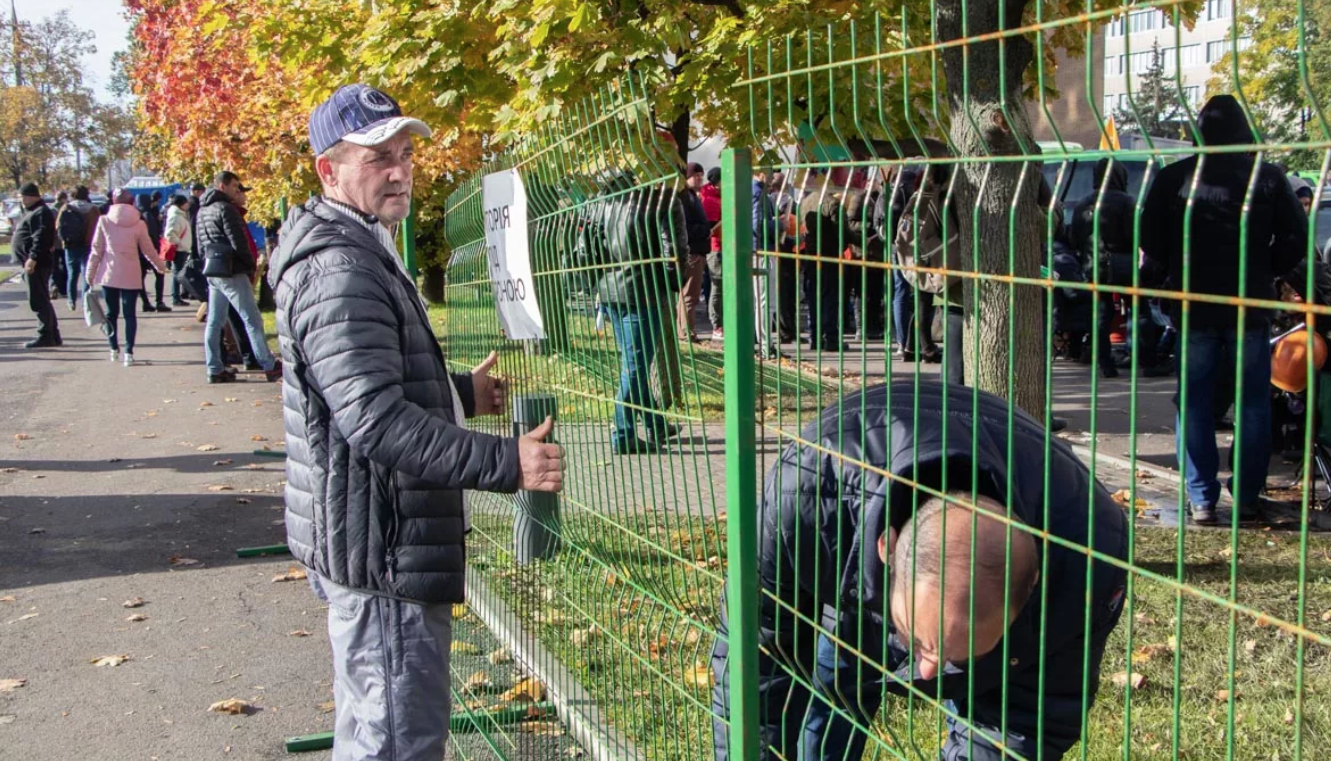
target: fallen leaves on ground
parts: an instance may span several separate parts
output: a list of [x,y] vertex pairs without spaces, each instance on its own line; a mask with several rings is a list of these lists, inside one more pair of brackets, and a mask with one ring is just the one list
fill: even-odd
[[[1231,695],[1230,691],[1226,689],[1216,690],[1214,697],[1216,701],[1227,701],[1230,699]],[[1241,694],[1236,690],[1233,694],[1236,700]]]
[[1320,619],[1323,622],[1331,622],[1331,609],[1328,609],[1321,614]]
[[1168,654],[1174,652],[1174,647],[1170,644],[1157,643],[1144,645],[1136,649],[1132,655],[1132,663],[1135,664],[1148,662],[1156,656]]
[[1287,708],[1281,721],[1286,725],[1291,725],[1294,723],[1295,717],[1292,711]]
[[545,689],[543,684],[535,678],[527,678],[520,681],[512,688],[502,694],[501,699],[510,702],[541,702],[545,697]]
[[1112,499],[1120,505],[1126,507],[1131,504],[1138,509],[1145,509],[1150,507],[1150,503],[1138,496],[1134,502],[1132,498],[1132,492],[1128,489],[1120,489],[1111,495]]
[[233,403],[238,402],[241,400],[239,398],[231,397],[227,397],[223,400],[228,403]]
[[520,730],[534,735],[545,736],[562,736],[564,732],[562,725],[555,721],[528,721],[518,725]]
[[228,466],[233,464],[233,459],[221,459],[213,462],[213,466],[221,467]]
[[300,629],[289,632],[287,636],[292,637],[307,637],[312,634],[308,631],[303,629]]
[[19,433],[14,435],[14,439],[17,441],[24,441],[31,440],[31,436],[25,433]]
[[263,442],[268,441],[268,438],[264,436],[255,434],[251,436],[251,442]]
[[38,613],[28,613],[8,622],[11,624],[34,618],[38,616]]
[[1255,652],[1257,645],[1257,640],[1253,639],[1245,640],[1244,647],[1247,654],[1251,655]]
[[147,434],[142,434],[139,438],[146,439],[155,439],[159,436],[154,433],[149,433]]
[[487,654],[487,660],[493,665],[501,665],[511,663],[513,660],[511,653],[505,648],[500,648]]
[[247,715],[255,711],[255,707],[247,701],[235,698],[230,698],[213,703],[209,707],[208,711],[236,715]]
[[207,486],[207,490],[211,492],[221,492],[234,491],[234,487],[227,485],[211,485]]
[[252,504],[252,500],[245,498],[237,498],[236,501],[237,504],[245,505]]
[[468,690],[475,691],[490,690],[494,686],[488,674],[479,671],[470,675],[467,679],[465,685]]
[[196,451],[203,452],[208,452],[219,451],[219,446],[212,444],[204,444],[206,445],[201,445],[196,448]]
[[15,602],[16,600],[15,596],[11,595],[7,595],[0,598],[0,602],[9,603]]
[[189,566],[198,565],[201,561],[195,559],[176,555],[169,557],[169,561],[172,566]]
[[138,608],[145,604],[145,601],[140,597],[134,597],[122,603],[122,607],[127,608]]
[[321,702],[318,706],[321,713],[331,713],[335,711],[335,701],[329,701]]
[[90,663],[97,667],[107,666],[114,667],[118,666],[130,659],[128,655],[124,654],[110,655],[91,659]]
[[712,689],[713,672],[710,666],[699,661],[692,667],[686,670],[685,675],[685,682],[694,687],[702,689]]
[[28,680],[21,678],[4,678],[0,680],[0,692],[11,692],[16,689],[24,687]]
[[452,606],[451,613],[452,617],[455,621],[465,619],[469,614],[469,610],[466,604],[454,604]]
[[1112,676],[1112,683],[1117,687],[1123,687],[1130,684],[1133,689],[1142,689],[1145,685],[1147,680],[1143,674],[1136,672],[1129,673],[1127,672],[1118,672]]
[[212,402],[206,401],[202,401],[199,406],[201,408],[206,408],[216,406]]
[[125,620],[129,622],[140,622],[145,621],[149,618],[144,614],[136,613],[128,616]]
[[272,582],[276,583],[280,582],[297,581],[307,579],[307,574],[305,570],[297,566],[290,566],[285,573],[272,577]]
[[584,647],[592,643],[596,638],[598,634],[598,629],[594,626],[584,629],[579,629],[571,632],[569,640],[572,645],[576,647]]
[[0,473],[7,474],[15,474],[21,472],[21,468],[11,467],[6,467],[4,468],[0,468]]
[[480,653],[480,649],[477,645],[461,640],[455,640],[451,643],[450,650],[452,654],[463,655],[475,655]]

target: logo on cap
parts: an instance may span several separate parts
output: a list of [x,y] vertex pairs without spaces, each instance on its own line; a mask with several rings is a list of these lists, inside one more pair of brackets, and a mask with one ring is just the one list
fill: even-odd
[[370,88],[366,88],[361,90],[358,95],[358,99],[361,105],[367,109],[378,112],[393,112],[397,110],[397,105],[384,93],[376,89]]

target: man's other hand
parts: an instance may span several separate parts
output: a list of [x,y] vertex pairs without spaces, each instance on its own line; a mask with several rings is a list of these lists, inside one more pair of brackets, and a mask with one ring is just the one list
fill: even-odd
[[520,489],[544,492],[561,492],[563,487],[563,473],[565,465],[563,448],[556,444],[548,444],[543,441],[552,433],[554,426],[553,418],[548,416],[541,425],[519,438],[520,477],[518,485]]
[[35,275],[37,268],[37,263],[35,258],[30,258],[25,261],[23,269],[26,274],[30,276]]
[[490,372],[496,365],[498,360],[497,353],[492,351],[488,357],[472,371],[474,406],[475,416],[495,415],[499,414],[504,410],[506,402],[507,383],[504,379],[491,377]]

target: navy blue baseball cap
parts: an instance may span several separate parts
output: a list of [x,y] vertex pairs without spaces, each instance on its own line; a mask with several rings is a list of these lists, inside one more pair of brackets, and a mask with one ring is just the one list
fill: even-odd
[[381,91],[363,84],[354,84],[341,87],[329,98],[313,110],[309,122],[309,140],[314,153],[319,156],[341,140],[370,148],[385,142],[403,130],[428,138],[433,131],[422,121],[404,116],[397,101]]

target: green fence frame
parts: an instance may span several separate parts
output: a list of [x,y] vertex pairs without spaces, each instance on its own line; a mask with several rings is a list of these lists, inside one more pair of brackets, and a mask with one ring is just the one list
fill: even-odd
[[[522,558],[515,514],[522,506],[497,495],[473,494],[471,626],[461,638],[504,649],[518,662],[516,673],[454,662],[456,708],[502,759],[581,750],[596,758],[707,759],[716,721],[733,760],[776,757],[760,735],[759,682],[773,648],[759,645],[763,609],[784,610],[853,665],[856,679],[901,680],[859,643],[803,614],[764,585],[758,561],[768,541],[762,522],[763,490],[783,451],[822,451],[839,473],[829,503],[866,498],[841,493],[845,470],[908,489],[911,511],[934,497],[965,513],[973,539],[983,520],[998,520],[1006,539],[1001,611],[1013,615],[1013,537],[1030,537],[1047,581],[1053,552],[1085,556],[1087,597],[1095,568],[1125,572],[1122,616],[1102,656],[1098,684],[1082,674],[1080,724],[1069,758],[1320,758],[1331,749],[1331,577],[1325,498],[1317,492],[1319,378],[1309,369],[1299,477],[1283,520],[1251,529],[1231,510],[1218,530],[1186,527],[1187,496],[1148,437],[1173,429],[1172,381],[1142,377],[1152,358],[1130,348],[1125,377],[1114,382],[1057,357],[1053,313],[1064,298],[1117,301],[1136,321],[1156,302],[1181,305],[1180,336],[1196,335],[1192,314],[1201,305],[1232,305],[1242,328],[1261,319],[1258,310],[1327,321],[1331,307],[1194,291],[1190,273],[1207,265],[1185,233],[1181,282],[1109,283],[1102,271],[1100,206],[1095,207],[1086,283],[1054,278],[1058,213],[1075,176],[1102,158],[1141,167],[1131,234],[1140,246],[1149,184],[1165,166],[1186,156],[1313,156],[1323,178],[1331,167],[1331,136],[1322,107],[1326,84],[1309,74],[1310,0],[1297,0],[1299,86],[1316,115],[1303,139],[1183,148],[1150,140],[1131,151],[1071,146],[1056,115],[1048,50],[1055,34],[1074,36],[1099,57],[1096,28],[1130,12],[1127,7],[1091,7],[1057,17],[1038,3],[1023,27],[944,37],[937,9],[872,15],[746,47],[747,76],[733,86],[747,106],[751,142],[722,155],[724,351],[679,342],[672,295],[685,274],[674,268],[676,200],[685,187],[674,148],[656,132],[652,84],[632,74],[588,102],[575,104],[495,157],[449,199],[446,303],[434,311],[447,358],[460,372],[496,350],[515,399],[553,394],[571,476],[556,519],[528,518],[562,538],[562,549],[548,558]],[[934,424],[919,408],[920,393],[960,361],[969,380],[1008,400],[1002,436],[1008,470],[1016,463],[1019,418],[1076,414],[1073,437],[1043,429],[1042,517],[1069,508],[1048,491],[1051,457],[1069,444],[1127,512],[1126,557],[1103,550],[1092,532],[1082,542],[980,507],[977,436],[958,443],[971,466],[930,480],[840,453],[861,431],[817,442],[803,433],[824,407],[856,403],[860,389],[893,378],[914,401],[913,429]],[[499,329],[486,269],[480,197],[483,173],[517,168],[529,188],[533,266],[548,338],[540,342],[510,342]],[[949,720],[965,728],[1009,727],[1009,684],[1001,681],[998,717],[977,718],[974,671],[961,695],[909,684],[866,721],[854,717],[848,686],[838,681],[816,696],[868,743],[862,758],[936,758]],[[959,225],[960,267],[911,266],[866,243],[874,209],[846,210],[848,180],[862,174],[866,196],[901,191],[905,169],[949,169],[940,197],[944,238]],[[944,275],[960,283],[964,339],[945,351],[941,369],[897,355],[864,324],[870,308],[889,312],[902,275]],[[1030,40],[1036,56],[1028,77],[1038,96],[1029,105],[1002,98],[984,113],[1018,128],[1006,150],[970,143],[981,104],[970,68],[996,49],[999,73],[1017,38]],[[651,387],[620,398],[620,360],[599,284],[618,270],[633,271],[644,340],[666,349],[646,371]],[[777,307],[756,318],[754,284],[764,283],[771,302],[793,301],[797,318],[834,299],[836,346],[826,351],[782,341],[778,357],[764,352]],[[752,177],[783,175],[771,195],[830,208],[768,232],[754,229]],[[679,425],[681,435],[658,451],[618,455],[609,439],[617,406],[625,416]],[[513,701],[494,694],[535,677],[554,708],[512,725]],[[1040,643],[1067,627],[1092,628],[1091,604],[1070,620],[1050,620],[1044,583],[1037,587]],[[728,715],[715,714],[712,640],[727,647]],[[1179,40],[1192,6],[1163,0],[1131,8],[1165,14]],[[1245,109],[1239,29],[1233,26],[1226,59]],[[808,688],[815,683],[812,664],[778,658],[775,669]],[[813,578],[849,550],[836,546],[793,568]],[[1109,132],[1087,63],[1085,104],[1100,134]],[[1240,270],[1253,266],[1247,210],[1240,215]],[[941,415],[970,413],[980,396],[947,396]],[[1197,109],[1179,90],[1176,115],[1194,138]],[[644,217],[623,228],[656,241],[628,244],[611,233],[630,212]],[[948,98],[948,56],[959,49],[962,93]],[[1050,750],[1027,755],[999,742],[994,758],[1052,758]],[[1245,345],[1238,343],[1235,398],[1244,399]],[[1140,118],[1147,105],[1128,77],[1129,111]],[[1031,372],[1039,372],[1039,394],[1016,403]],[[825,233],[838,244],[833,256],[808,249]],[[1038,692],[1049,686],[1044,644],[1039,645]],[[1024,127],[1033,121],[1053,132],[1041,147]],[[1241,403],[1234,416],[1237,459],[1245,433]],[[1099,335],[1105,315],[1091,307],[1087,334]],[[1080,650],[1083,673],[1099,658],[1088,643]],[[1245,205],[1257,198],[1256,172],[1247,178]],[[1179,341],[1179,373],[1189,366],[1189,343]],[[1051,731],[1041,702],[1033,733]],[[964,571],[972,586],[981,581],[973,555]],[[1052,182],[1052,198],[1036,196],[1042,175]],[[866,547],[870,526],[846,528]],[[1181,87],[1182,56],[1175,46],[1174,83]],[[519,433],[507,418],[487,430]],[[1198,218],[1191,193],[1183,225]],[[1319,241],[1311,236],[1304,256],[1315,260]],[[1092,368],[1105,348],[1091,339]],[[1197,388],[1181,383],[1180,407]],[[1127,57],[1138,33],[1123,34]],[[918,229],[918,206],[904,220]],[[1329,196],[1317,186],[1314,209]],[[1006,378],[981,377],[986,365]],[[1008,638],[996,653],[1008,663]]]

